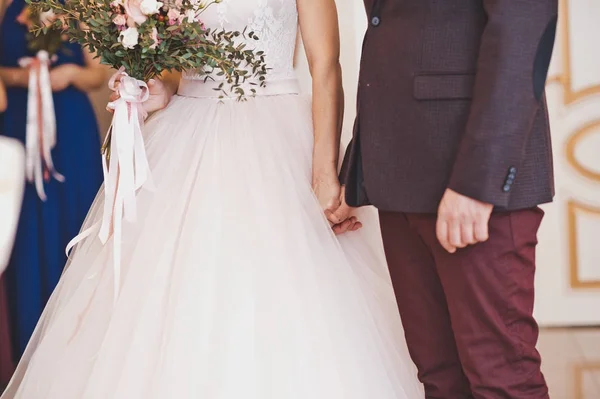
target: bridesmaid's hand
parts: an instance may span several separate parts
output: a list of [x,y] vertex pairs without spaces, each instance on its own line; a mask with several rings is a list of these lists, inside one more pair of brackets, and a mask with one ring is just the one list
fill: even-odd
[[50,72],[50,78],[52,90],[55,92],[61,91],[66,89],[72,84],[75,77],[81,70],[80,66],[73,64],[64,64],[53,68]]
[[2,81],[0,79],[0,113],[5,111],[7,107],[7,100],[5,87]]

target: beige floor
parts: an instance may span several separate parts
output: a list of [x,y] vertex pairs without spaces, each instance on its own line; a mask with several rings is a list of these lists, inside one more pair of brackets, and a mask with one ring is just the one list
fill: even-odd
[[541,332],[538,346],[543,358],[543,370],[549,385],[552,399],[600,399],[600,328],[591,328],[587,329],[546,329]]

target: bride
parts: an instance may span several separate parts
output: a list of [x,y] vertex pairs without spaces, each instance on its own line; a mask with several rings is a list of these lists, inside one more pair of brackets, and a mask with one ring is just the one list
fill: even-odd
[[[123,226],[121,286],[115,303],[113,294],[112,247],[90,237],[78,245],[47,307],[17,371],[2,399],[417,399],[424,397],[408,352],[379,241],[371,245],[356,218],[348,218],[337,177],[342,99],[338,28],[334,0],[225,0],[202,15],[207,26],[240,31],[247,25],[257,33],[271,69],[266,87],[248,101],[219,100],[215,85],[189,73],[150,83],[152,96],[146,104],[147,112],[159,110],[147,122],[144,133],[156,191],[138,193],[138,223]],[[313,101],[300,95],[292,66],[298,24],[302,32],[313,81]],[[99,195],[84,225],[84,230],[101,219],[103,195]]]

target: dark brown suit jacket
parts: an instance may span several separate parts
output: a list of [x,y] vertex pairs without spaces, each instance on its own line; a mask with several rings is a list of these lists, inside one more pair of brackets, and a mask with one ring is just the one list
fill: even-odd
[[355,135],[344,160],[340,178],[347,188],[347,200],[352,205],[373,204],[382,210],[406,212],[435,212],[446,188],[494,205],[499,209],[521,209],[551,201],[554,195],[551,145],[544,90],[556,29],[558,0],[365,0],[369,24],[363,47]]

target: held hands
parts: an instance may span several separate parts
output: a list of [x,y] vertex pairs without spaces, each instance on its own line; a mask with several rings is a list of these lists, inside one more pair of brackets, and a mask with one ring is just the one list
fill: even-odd
[[351,216],[351,214],[354,209],[349,206],[346,202],[345,197],[345,186],[342,186],[341,190],[340,199],[341,204],[339,208],[334,212],[334,217],[340,220],[344,220],[341,222],[333,225],[332,228],[335,234],[339,235],[349,231],[355,231],[362,228],[362,224],[355,216]]
[[438,216],[436,230],[438,240],[444,249],[450,253],[455,253],[459,248],[463,248],[481,242],[487,241],[489,236],[488,229],[488,224],[493,208],[493,204],[487,204],[460,194],[450,189],[447,189],[441,201],[438,211]]
[[323,172],[313,173],[313,190],[328,220],[332,226],[334,233],[338,235],[350,231],[354,231],[359,229],[363,226],[355,217],[350,215],[352,210],[346,203],[344,198],[345,194],[345,189],[341,187],[336,173],[333,171],[331,172]]

